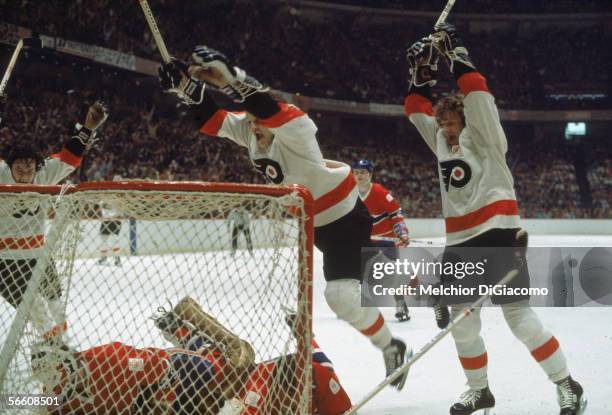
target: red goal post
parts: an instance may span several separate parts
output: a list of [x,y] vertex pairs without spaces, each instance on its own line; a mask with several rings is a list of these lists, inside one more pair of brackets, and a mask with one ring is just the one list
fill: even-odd
[[[32,373],[31,360],[33,346],[38,346],[46,335],[46,323],[67,324],[67,331],[58,335],[72,350],[83,351],[114,342],[131,345],[138,349],[151,348],[162,350],[171,347],[148,317],[160,306],[175,305],[185,296],[191,297],[208,313],[234,334],[251,345],[255,353],[254,372],[268,367],[275,372],[264,376],[244,375],[239,379],[232,373],[234,398],[259,407],[262,414],[287,412],[303,414],[310,413],[312,311],[313,199],[305,187],[193,182],[120,181],[58,186],[26,185],[0,185],[0,216],[4,218],[0,226],[0,263],[3,278],[17,278],[28,287],[14,310],[6,298],[0,300],[1,344],[0,361],[0,394],[41,393],[46,390],[38,373]],[[251,219],[250,227],[253,250],[249,249],[239,231],[235,238],[226,219],[232,209],[246,209]],[[101,402],[112,398],[95,398],[87,409],[92,412],[100,409],[95,406],[117,404],[118,413],[127,413],[138,397],[130,390],[117,402]],[[244,394],[250,383],[264,381],[269,385],[262,399]],[[23,275],[10,272],[7,265],[19,261],[29,267]],[[103,222],[118,222],[117,235],[105,235]],[[285,323],[287,308],[297,313],[293,328]],[[193,405],[215,398],[210,396],[193,396]],[[282,391],[289,383],[294,394],[290,397]],[[231,252],[234,239],[238,244],[237,252]],[[90,386],[89,395],[96,395],[95,386]],[[116,246],[105,245],[111,239]]]

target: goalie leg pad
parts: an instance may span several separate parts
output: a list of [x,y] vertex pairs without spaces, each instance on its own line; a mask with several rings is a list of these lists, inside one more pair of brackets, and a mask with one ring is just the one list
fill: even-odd
[[199,330],[215,342],[224,345],[227,349],[228,353],[226,357],[228,362],[236,369],[242,369],[250,367],[255,361],[255,354],[251,345],[230,331],[220,323],[213,317],[204,312],[198,303],[190,297],[185,297],[175,306],[173,311],[182,319],[191,323]]
[[391,342],[391,333],[382,316],[378,309],[373,307],[361,307],[361,291],[359,281],[351,279],[342,279],[327,282],[325,293],[325,297],[329,306],[336,314],[341,319],[345,321],[369,338],[372,343],[381,350]]

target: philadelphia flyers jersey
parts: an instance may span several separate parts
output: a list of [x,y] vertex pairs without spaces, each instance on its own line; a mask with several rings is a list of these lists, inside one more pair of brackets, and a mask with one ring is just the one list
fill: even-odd
[[431,101],[417,93],[410,94],[405,101],[405,110],[411,122],[415,125],[427,144],[437,157],[442,201],[446,228],[447,245],[451,245],[463,242],[493,228],[519,228],[519,216],[512,175],[506,162],[507,140],[501,125],[497,108],[483,76],[477,72],[469,72],[460,77],[457,83],[465,96],[464,101],[465,126],[459,137],[459,145],[452,149],[448,147],[442,132],[433,116]]
[[[47,215],[48,206],[37,201],[25,202],[20,206],[15,206],[14,211],[3,217],[0,223],[0,258],[7,257],[14,259],[20,259],[37,258],[44,245],[44,226]],[[65,146],[60,152],[45,160],[41,168],[35,174],[33,184],[42,185],[40,184],[52,185],[56,184],[71,173],[80,165],[81,157],[72,154]],[[0,184],[16,184],[9,166],[4,160],[0,160]]]
[[366,206],[373,219],[373,225],[371,234],[373,239],[382,237],[387,238],[397,238],[392,226],[405,220],[403,219],[401,208],[399,204],[385,187],[378,183],[372,183],[369,191],[364,195],[360,194],[360,197]]
[[347,214],[354,208],[358,195],[356,183],[347,164],[323,159],[316,137],[317,128],[314,122],[303,112],[293,105],[279,104],[281,111],[267,119],[260,120],[260,125],[269,129],[274,135],[274,140],[266,151],[262,152],[257,145],[256,137],[251,130],[245,113],[218,110],[199,130],[208,135],[229,138],[238,144],[247,148],[249,156],[255,168],[264,175],[268,182],[279,185],[298,184],[304,185],[312,194],[315,201],[315,226],[319,227],[332,222]]

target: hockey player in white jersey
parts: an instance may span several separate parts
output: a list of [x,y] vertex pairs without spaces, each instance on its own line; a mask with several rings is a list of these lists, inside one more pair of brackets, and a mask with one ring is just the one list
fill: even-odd
[[250,254],[253,255],[252,251],[253,249],[250,227],[251,220],[249,212],[242,207],[238,207],[231,210],[227,218],[227,222],[228,226],[231,230],[231,255],[234,257],[238,247],[238,240],[240,232],[243,233],[246,240],[247,248]]
[[[527,247],[526,233],[520,229],[518,209],[511,173],[505,159],[507,143],[494,100],[484,77],[477,71],[453,25],[445,23],[438,27],[433,35],[413,44],[406,53],[411,67],[411,89],[405,101],[406,113],[437,158],[448,247],[496,247]],[[586,404],[582,388],[570,375],[566,360],[558,341],[542,324],[539,318],[529,306],[528,298],[493,296],[492,302],[500,305],[506,321],[513,333],[527,348],[557,388],[561,415],[575,415],[583,413]],[[478,310],[451,331],[470,389],[450,409],[451,415],[466,415],[495,406],[495,400],[488,386],[487,369],[487,353],[480,332],[480,311]],[[435,48],[443,56],[457,82],[462,94],[454,93],[442,99],[433,108],[430,88],[435,82]],[[486,284],[497,284],[505,273],[517,265],[512,258],[505,258],[508,268],[485,273]],[[528,287],[529,277],[526,262],[522,262],[518,275],[511,284]],[[439,304],[436,311],[438,326],[445,327],[450,320],[446,304]],[[450,300],[452,317],[461,312],[466,304],[456,304]],[[511,248],[500,255],[513,255]]]
[[[193,64],[188,66],[176,60],[161,67],[159,73],[162,87],[178,94],[193,109],[198,129],[207,135],[225,137],[246,148],[254,167],[264,175],[268,182],[275,184],[302,184],[310,190],[315,201],[315,245],[323,252],[324,272],[326,282],[325,297],[329,306],[338,316],[370,339],[373,344],[382,351],[388,374],[403,363],[408,349],[403,341],[393,337],[381,313],[375,308],[362,308],[360,291],[361,275],[360,262],[361,248],[369,245],[372,222],[369,213],[358,197],[358,190],[349,166],[345,163],[323,159],[316,137],[317,127],[308,115],[295,106],[275,101],[261,84],[240,69],[229,64],[227,58],[219,52],[204,46],[197,46],[192,54]],[[217,86],[235,101],[243,104],[247,112],[231,112],[219,108],[205,89],[207,83]],[[403,388],[405,376],[393,383],[398,389]]]
[[[0,220],[0,291],[3,298],[16,308],[20,304],[44,245],[44,228],[47,215],[47,206],[36,203],[31,205],[25,202],[11,206],[11,213]],[[59,152],[46,159],[42,158],[33,143],[19,143],[14,145],[8,153],[6,160],[0,160],[0,184],[56,184],[75,170],[80,164],[85,150],[95,137],[95,131],[108,117],[107,111],[102,103],[96,102],[89,108],[84,125],[79,129],[78,133],[67,141]],[[40,289],[43,296],[48,302],[49,311],[45,310],[45,306],[37,301],[30,313],[31,322],[45,335],[56,335],[65,330],[66,326],[60,304],[61,287],[55,267],[51,259],[45,267],[45,275],[41,283]]]

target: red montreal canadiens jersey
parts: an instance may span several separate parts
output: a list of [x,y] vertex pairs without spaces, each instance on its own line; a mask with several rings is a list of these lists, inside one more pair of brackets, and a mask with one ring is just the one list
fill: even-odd
[[437,155],[443,213],[445,218],[447,245],[454,245],[465,241],[494,228],[520,228],[518,209],[514,188],[514,182],[505,158],[507,150],[507,140],[501,125],[497,108],[483,76],[476,71],[461,76],[458,81],[459,87],[465,96],[464,102],[465,127],[459,135],[459,146],[448,148],[443,133],[432,114],[432,104],[430,100],[418,94],[410,94],[405,101],[405,109],[406,113],[432,151]]
[[[316,342],[312,339],[313,361],[313,381],[314,387],[312,391],[313,409],[313,415],[340,415],[347,411],[352,405],[349,397],[341,385],[331,362],[319,347]],[[271,376],[278,361],[274,360],[260,363],[252,373],[245,389],[240,398],[245,404],[246,408],[241,415],[263,415],[272,409],[266,407],[266,403],[271,403],[266,399],[269,389],[269,384],[273,380]]]
[[269,118],[260,120],[260,125],[269,129],[275,136],[269,148],[264,151],[258,148],[256,136],[250,129],[246,113],[218,110],[199,130],[208,135],[228,138],[240,145],[247,148],[249,156],[255,168],[264,175],[268,182],[279,185],[298,184],[304,185],[312,194],[315,204],[315,227],[326,225],[346,215],[354,208],[358,195],[356,183],[349,166],[345,163],[324,159],[316,138],[317,127],[313,121],[303,112],[293,105],[279,104],[281,111]]
[[371,234],[373,239],[377,237],[396,238],[393,226],[404,221],[400,206],[387,189],[379,183],[373,183],[368,193],[364,196],[360,195],[361,198],[373,219],[373,225]]
[[138,349],[132,346],[118,342],[114,342],[88,349],[78,354],[78,358],[86,364],[89,372],[87,378],[89,402],[83,402],[79,399],[73,399],[57,411],[61,413],[67,413],[80,410],[91,414],[120,413],[132,407],[142,387],[159,383],[165,376],[170,366],[168,359],[169,354],[166,350],[153,348],[143,349]]

